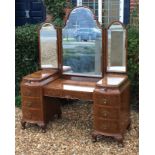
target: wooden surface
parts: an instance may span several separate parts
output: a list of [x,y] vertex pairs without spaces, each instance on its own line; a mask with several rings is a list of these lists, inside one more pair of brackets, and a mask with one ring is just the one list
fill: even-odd
[[90,100],[94,102],[93,107],[93,115],[94,119],[93,124],[93,130],[92,137],[96,140],[98,135],[112,136],[120,142],[123,143],[123,136],[130,122],[130,110],[129,106],[130,100],[130,93],[128,77],[125,75],[107,74],[103,79],[91,78],[83,77],[77,78],[61,78],[58,71],[52,70],[44,70],[32,74],[27,76],[23,78],[23,82],[21,83],[22,105],[23,117],[21,123],[24,129],[25,127],[25,123],[33,123],[37,124],[45,131],[47,123],[56,115],[59,119],[61,116],[61,110],[59,100],[59,98],[75,99]]
[[[22,112],[23,114],[21,122],[22,128],[25,129],[26,122],[27,123],[31,123],[36,124],[41,127],[43,132],[45,132],[47,123],[48,123],[51,118],[55,116],[53,115],[58,115],[58,117],[61,117],[61,113],[60,104],[59,104],[53,100],[48,99],[43,96],[43,86],[59,77],[57,71],[53,70],[42,70],[29,75],[28,75],[24,77],[22,82],[21,83],[21,87],[22,107]],[[49,110],[50,108],[50,112]]]
[[120,74],[121,75],[117,74],[106,74],[104,78],[97,82],[96,86],[97,84],[97,86],[107,88],[107,87],[112,88],[113,87],[117,88],[123,84],[128,78],[126,75]]
[[44,80],[57,73],[58,73],[58,70],[55,70],[48,69],[44,70],[40,70],[31,74],[24,77],[23,76],[23,80],[29,81],[27,80],[34,81],[39,81]]
[[57,37],[58,69],[44,69],[33,73],[24,77],[21,83],[22,110],[23,116],[21,122],[22,127],[25,128],[25,123],[30,123],[37,124],[45,131],[47,124],[56,114],[59,119],[61,116],[61,109],[60,105],[59,98],[75,99],[90,100],[94,102],[93,107],[93,130],[92,137],[95,141],[99,135],[111,136],[115,138],[120,142],[124,141],[123,140],[123,136],[130,123],[130,110],[129,106],[130,100],[130,91],[128,78],[125,74],[117,73],[112,74],[107,74],[107,29],[102,30],[102,57],[101,55],[102,63],[102,77],[94,77],[75,75],[63,75],[63,68],[62,29],[57,27]]
[[113,87],[109,87],[105,90],[104,87],[97,87],[94,92],[93,95],[93,102],[94,100],[93,110],[94,120],[93,125],[94,131],[92,134],[93,139],[96,141],[98,135],[111,136],[118,140],[121,143],[123,143],[123,137],[126,130],[129,127],[130,123],[130,85],[129,81],[124,78],[125,82],[123,81],[122,80],[122,84],[116,86],[114,90]]
[[93,92],[95,88],[96,82],[83,82],[71,80],[62,79],[58,79],[54,81],[45,86],[44,87],[44,96],[58,97],[63,98],[80,99],[88,100],[92,100],[92,98]]

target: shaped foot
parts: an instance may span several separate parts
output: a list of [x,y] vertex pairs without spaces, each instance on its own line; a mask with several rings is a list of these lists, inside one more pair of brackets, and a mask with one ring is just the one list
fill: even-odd
[[57,118],[60,119],[62,118],[62,113],[61,112],[57,114]]
[[131,121],[130,119],[128,126],[127,125],[127,130],[130,131],[131,129]]
[[93,144],[95,142],[97,142],[97,134],[93,133],[92,134],[92,140]]
[[123,138],[123,136],[122,135],[119,135],[114,137],[117,141],[118,142],[118,146],[123,147],[124,147]]
[[22,120],[21,123],[21,127],[24,131],[26,123],[26,122]]
[[38,125],[41,127],[42,131],[42,133],[46,133],[46,128],[47,130],[46,124],[41,124],[43,125]]

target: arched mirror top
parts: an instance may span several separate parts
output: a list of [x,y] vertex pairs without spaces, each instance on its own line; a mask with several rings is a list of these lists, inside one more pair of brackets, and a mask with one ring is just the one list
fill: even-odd
[[42,69],[45,68],[58,68],[58,60],[57,43],[57,31],[54,26],[50,23],[43,23],[40,29],[39,34],[39,39],[40,55],[40,66]]
[[[43,23],[40,28],[40,35],[46,35],[49,37],[57,37],[56,30],[53,24],[49,23]],[[43,36],[39,36],[41,37]]]
[[119,21],[113,21],[108,27],[108,29],[113,30],[113,29],[118,30],[124,30],[125,28],[125,26],[123,25],[124,24]]
[[102,62],[103,60],[101,59],[102,55],[102,30],[97,21],[95,20],[93,12],[88,8],[86,7],[77,7],[72,10],[68,16],[65,27],[63,28],[62,35],[63,58],[63,74],[68,75],[89,76],[97,77],[101,77],[102,75]]
[[126,35],[126,29],[122,23],[118,21],[113,21],[109,26],[107,32],[107,44],[108,42],[107,51],[107,72],[113,72],[126,73],[127,71],[127,53],[126,40],[127,42]]
[[100,24],[96,18],[93,12],[89,7],[83,6],[78,6],[80,7],[76,7],[72,9],[68,15],[67,19],[66,19],[64,28],[71,24],[72,23],[73,25],[73,20],[75,20],[75,22],[79,22],[81,24],[78,26],[84,27],[88,27],[89,24],[90,28],[92,28],[96,27],[102,29],[101,25]]

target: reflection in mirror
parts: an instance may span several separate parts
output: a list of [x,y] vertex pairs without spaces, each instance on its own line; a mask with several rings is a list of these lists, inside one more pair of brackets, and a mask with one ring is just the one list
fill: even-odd
[[93,14],[90,9],[82,7],[78,7],[73,10],[72,11],[66,23],[66,25],[63,30],[63,74],[81,75],[86,76],[101,76],[101,61],[102,41],[102,34],[101,29],[99,29],[95,20]]
[[56,68],[58,67],[57,50],[57,36],[56,31],[52,24],[48,23],[44,23],[46,24],[43,24],[40,30],[40,58],[41,68]]
[[122,26],[120,23],[116,22],[112,24],[108,30],[108,58],[107,71],[112,72],[126,72],[126,49],[125,45],[126,37],[126,31]]

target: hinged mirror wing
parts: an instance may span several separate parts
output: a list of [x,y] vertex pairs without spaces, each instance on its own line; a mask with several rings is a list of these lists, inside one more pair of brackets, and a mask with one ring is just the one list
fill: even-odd
[[107,72],[111,72],[126,73],[127,71],[127,53],[126,40],[127,42],[126,35],[126,30],[121,22],[117,21],[115,21],[109,25],[107,32]]
[[51,23],[44,23],[41,27],[41,28],[39,32],[40,36],[39,34],[39,39],[40,55],[40,65],[41,69],[50,68],[58,68],[58,57],[57,40],[57,31]]
[[95,20],[94,15],[90,9],[86,7],[77,7],[72,10],[68,18],[65,26],[62,31],[63,35],[62,48],[63,46],[63,74],[68,75],[90,76],[101,77],[102,75],[102,30],[98,22]]

